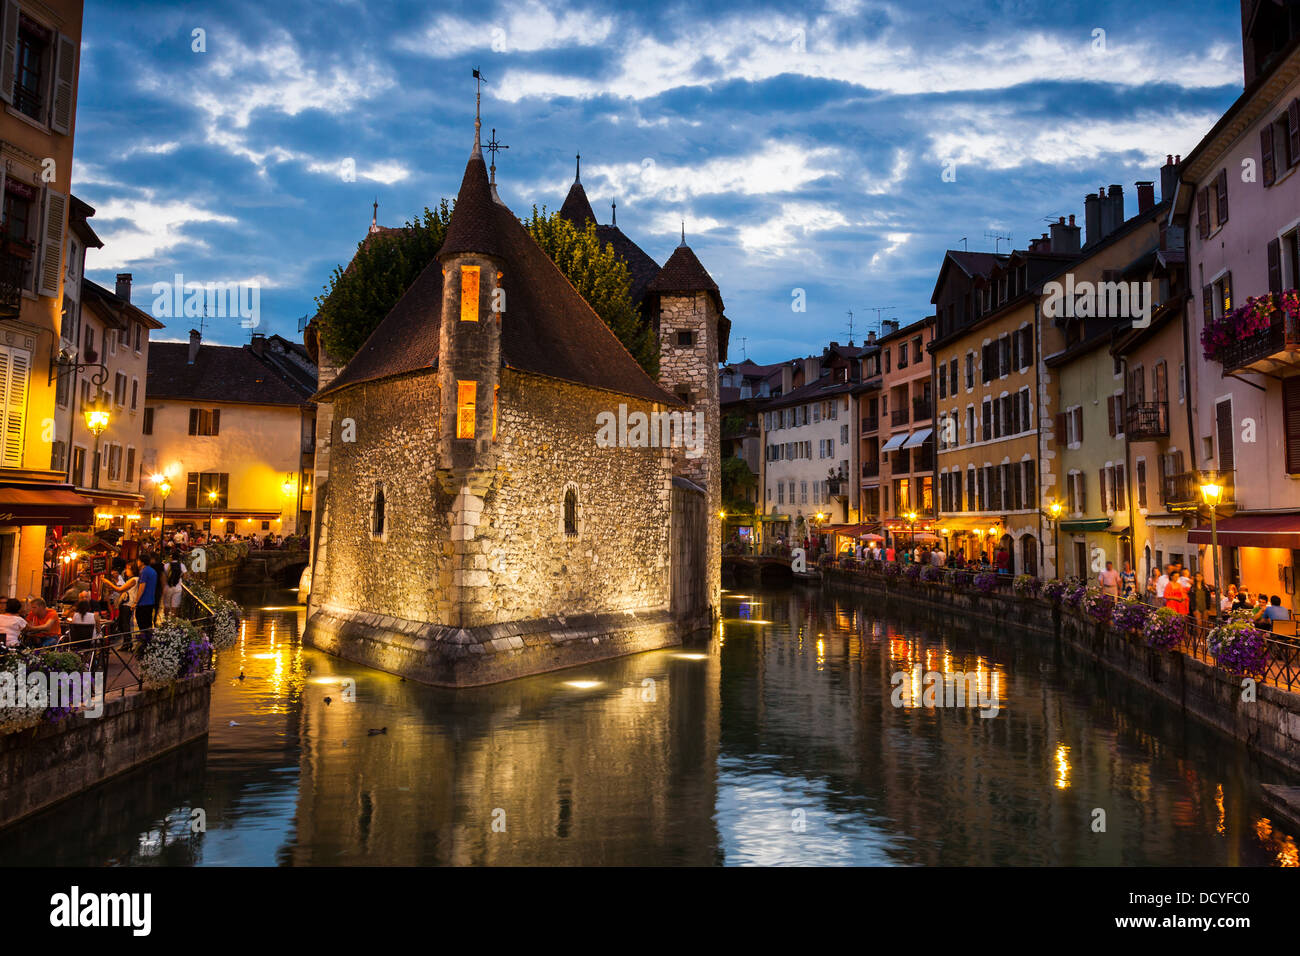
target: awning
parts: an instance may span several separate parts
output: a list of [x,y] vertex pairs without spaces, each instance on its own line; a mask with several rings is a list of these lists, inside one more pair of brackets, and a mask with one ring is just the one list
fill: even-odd
[[0,489],[0,524],[17,525],[91,525],[94,521],[94,506],[88,499],[69,490],[54,488],[28,488],[6,487]]
[[1146,524],[1151,527],[1180,527],[1185,523],[1182,515],[1148,515],[1146,518]]
[[[1218,544],[1227,546],[1300,549],[1300,511],[1280,514],[1239,514],[1219,520],[1217,524]],[[1211,528],[1208,522],[1188,532],[1188,543],[1208,544],[1212,542]]]
[[880,448],[880,452],[884,452],[893,451],[899,449],[908,438],[908,432],[903,432],[893,436],[887,441],[885,445]]
[[929,437],[933,433],[933,429],[928,427],[920,429],[913,433],[901,447],[905,449],[920,447]]
[[1110,530],[1111,518],[1096,518],[1094,519],[1081,519],[1065,521],[1061,521],[1059,527],[1062,532],[1073,533],[1079,533],[1093,531],[1103,531]]
[[939,527],[947,529],[949,533],[978,531],[983,534],[990,527],[997,525],[1001,527],[1004,523],[1000,517],[985,517],[981,518],[961,517],[941,519],[938,523]]

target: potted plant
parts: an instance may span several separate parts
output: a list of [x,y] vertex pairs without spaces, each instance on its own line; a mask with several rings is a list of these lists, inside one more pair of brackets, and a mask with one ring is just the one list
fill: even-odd
[[1170,608],[1162,607],[1154,610],[1148,617],[1143,627],[1143,635],[1148,646],[1162,650],[1172,648],[1182,641],[1186,636],[1187,618]]
[[1015,594],[1021,597],[1036,598],[1042,589],[1043,583],[1038,577],[1025,573],[1016,576],[1013,582],[1013,589]]

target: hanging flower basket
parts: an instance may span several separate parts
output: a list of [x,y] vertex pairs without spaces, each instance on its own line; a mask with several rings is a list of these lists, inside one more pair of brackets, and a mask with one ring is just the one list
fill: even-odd
[[1158,649],[1169,649],[1180,643],[1186,637],[1187,618],[1168,607],[1162,607],[1154,610],[1149,616],[1143,628],[1143,635],[1148,646]]
[[1247,614],[1231,619],[1212,630],[1207,637],[1207,648],[1214,657],[1217,665],[1234,675],[1262,675],[1268,661],[1266,634],[1254,626]]
[[1111,616],[1111,626],[1118,631],[1129,634],[1135,634],[1142,631],[1153,610],[1150,606],[1140,601],[1134,597],[1120,600],[1114,603]]
[[1043,585],[1042,592],[1043,596],[1055,604],[1060,604],[1067,587],[1066,582],[1058,579],[1054,579],[1047,582]]
[[1042,590],[1043,582],[1034,575],[1026,574],[1020,574],[1013,580],[1013,589],[1016,595],[1022,597],[1037,597]]
[[1300,291],[1292,289],[1279,293],[1269,293],[1247,298],[1244,304],[1221,316],[1207,321],[1200,335],[1204,358],[1217,361],[1227,348],[1243,340],[1268,331],[1280,313],[1294,322],[1300,319]]

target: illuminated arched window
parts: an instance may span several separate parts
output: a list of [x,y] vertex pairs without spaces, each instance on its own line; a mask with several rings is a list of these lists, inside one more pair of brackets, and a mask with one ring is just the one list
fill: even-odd
[[372,506],[372,534],[377,537],[382,537],[385,532],[385,518],[386,502],[382,483],[378,483],[375,488]]
[[569,536],[576,536],[578,532],[577,505],[577,490],[571,487],[565,491],[563,511],[564,533]]

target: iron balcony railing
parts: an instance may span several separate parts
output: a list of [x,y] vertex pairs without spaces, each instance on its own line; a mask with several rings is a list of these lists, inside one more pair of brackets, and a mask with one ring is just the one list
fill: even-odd
[[10,238],[2,238],[0,242],[0,317],[15,317],[20,313],[23,291],[26,284],[26,278],[32,255],[32,247],[30,243]]
[[1278,312],[1269,328],[1224,346],[1214,357],[1222,366],[1224,375],[1245,370],[1271,371],[1274,364],[1291,365],[1300,364],[1300,317],[1292,316],[1284,312]]
[[912,399],[913,420],[916,421],[926,420],[932,417],[932,403],[930,399],[925,397],[918,397]]
[[1219,506],[1235,504],[1235,472],[1204,472],[1191,471],[1164,476],[1161,498],[1169,511],[1195,511],[1203,505],[1201,486],[1211,478],[1222,487]]
[[868,434],[876,432],[879,426],[879,418],[875,416],[863,418],[861,425],[861,434]]
[[880,470],[880,462],[878,460],[863,463],[862,468],[862,477],[878,477]]
[[894,409],[891,414],[891,421],[893,426],[898,426],[907,424],[909,420],[907,407],[903,407]]
[[1129,438],[1135,440],[1142,440],[1168,437],[1169,431],[1168,402],[1145,402],[1129,405],[1126,410],[1125,421],[1125,431]]

